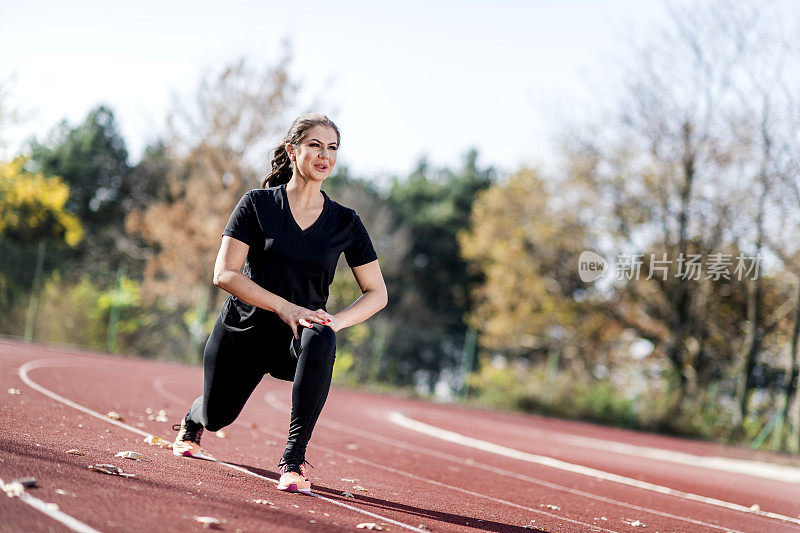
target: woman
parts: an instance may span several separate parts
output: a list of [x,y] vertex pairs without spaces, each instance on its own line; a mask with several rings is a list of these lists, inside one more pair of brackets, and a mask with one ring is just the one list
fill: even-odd
[[[387,293],[374,248],[356,212],[333,201],[321,190],[321,183],[330,176],[335,164],[340,138],[337,126],[323,114],[308,114],[297,118],[275,151],[271,171],[260,188],[244,194],[228,220],[214,268],[214,284],[232,294],[224,303],[204,350],[204,394],[195,400],[179,427],[173,450],[176,455],[204,457],[199,441],[204,428],[215,431],[233,422],[265,373],[293,383],[291,416],[287,445],[278,466],[282,475],[277,489],[309,493],[311,486],[304,467],[306,447],[329,390],[335,355],[336,331],[366,320],[387,304]],[[324,308],[338,259],[342,251],[363,293],[352,305],[333,315]]]

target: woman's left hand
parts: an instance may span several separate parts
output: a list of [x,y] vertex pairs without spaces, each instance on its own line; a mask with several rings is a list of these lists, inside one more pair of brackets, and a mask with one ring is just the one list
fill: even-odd
[[336,317],[330,314],[322,309],[316,309],[317,313],[324,318],[326,318],[330,321],[326,325],[332,328],[334,332],[338,332],[341,328],[337,321]]

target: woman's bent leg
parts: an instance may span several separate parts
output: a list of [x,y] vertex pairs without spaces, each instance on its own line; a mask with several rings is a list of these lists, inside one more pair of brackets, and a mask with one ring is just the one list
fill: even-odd
[[[216,431],[232,423],[239,415],[247,400],[262,378],[266,370],[264,343],[255,343],[255,337],[243,332],[236,332],[236,339],[225,328],[221,316],[218,317],[204,350],[204,394],[193,401],[189,414],[191,420],[202,425],[210,431]],[[269,338],[268,332],[260,331],[258,336]]]
[[305,460],[305,450],[316,422],[326,400],[330,387],[335,356],[336,340],[334,331],[328,326],[315,324],[313,328],[301,328],[300,348],[294,380],[292,395],[292,406],[288,442],[283,457],[284,461],[299,464]]

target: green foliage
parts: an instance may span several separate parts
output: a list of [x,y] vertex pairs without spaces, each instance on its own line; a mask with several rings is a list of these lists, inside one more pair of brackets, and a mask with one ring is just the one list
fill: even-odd
[[68,208],[75,213],[89,226],[112,222],[122,199],[125,179],[129,171],[127,160],[128,155],[124,140],[118,130],[113,112],[110,108],[101,105],[91,111],[83,123],[76,127],[70,127],[66,122],[62,122],[45,145],[35,141],[32,145],[32,160],[37,163],[43,172],[61,176],[69,184],[71,191]]
[[456,235],[468,227],[470,210],[477,194],[491,184],[495,174],[493,167],[478,167],[478,151],[472,150],[466,156],[462,167],[456,171],[445,169],[433,170],[424,159],[406,180],[394,180],[387,202],[410,228],[412,240],[408,258],[395,275],[387,279],[393,329],[387,342],[391,347],[385,367],[384,377],[398,384],[411,384],[414,371],[421,371],[432,385],[443,368],[457,368],[466,327],[463,317],[472,307],[470,287],[480,279],[479,275],[469,270],[466,262],[459,253]]
[[124,234],[125,213],[131,206],[131,191],[137,187],[130,179],[130,170],[127,160],[128,155],[124,140],[119,132],[113,112],[110,108],[101,105],[91,111],[81,125],[73,126],[64,121],[54,130],[45,142],[33,141],[30,147],[31,157],[30,166],[43,174],[60,176],[71,188],[66,208],[78,217],[85,230],[85,237],[75,250],[55,249],[61,257],[60,265],[63,270],[78,270],[93,274],[102,283],[110,283],[117,267],[122,261],[135,270],[135,263],[126,252],[133,248]]
[[636,399],[627,397],[626,392],[616,387],[608,380],[588,379],[584,376],[576,376],[565,370],[552,375],[543,365],[529,366],[518,361],[506,366],[493,365],[490,361],[483,359],[479,369],[469,377],[470,395],[474,401],[489,406],[591,421],[620,426],[637,427]]

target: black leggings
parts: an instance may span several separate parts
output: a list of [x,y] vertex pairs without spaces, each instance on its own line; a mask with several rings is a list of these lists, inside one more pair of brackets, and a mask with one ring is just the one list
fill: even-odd
[[291,418],[287,446],[283,456],[287,461],[301,463],[305,458],[305,450],[318,417],[325,403],[330,387],[335,356],[336,336],[331,327],[315,324],[311,329],[298,325],[299,341],[295,341],[290,327],[274,313],[270,313],[260,326],[243,329],[232,328],[224,324],[222,314],[218,317],[204,350],[204,394],[193,401],[189,414],[191,420],[202,425],[210,431],[216,431],[230,424],[238,417],[246,402],[264,375],[268,373],[276,378],[293,382]]

